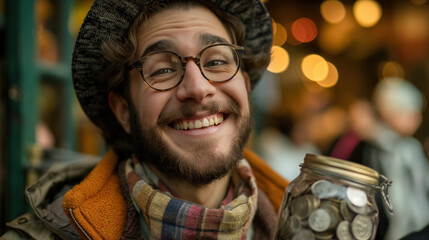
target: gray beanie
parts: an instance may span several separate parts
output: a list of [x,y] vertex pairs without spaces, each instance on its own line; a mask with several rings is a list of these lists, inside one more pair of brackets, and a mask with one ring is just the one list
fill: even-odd
[[374,103],[377,109],[392,113],[394,112],[415,111],[419,112],[423,110],[423,105],[424,101],[422,93],[413,85],[409,82],[403,79],[394,77],[390,77],[381,80],[377,85],[374,91]]

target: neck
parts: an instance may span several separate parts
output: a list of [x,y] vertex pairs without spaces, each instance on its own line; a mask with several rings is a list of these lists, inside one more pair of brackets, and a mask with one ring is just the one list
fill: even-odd
[[185,181],[180,181],[176,179],[171,179],[162,174],[159,170],[152,166],[149,166],[152,171],[166,184],[169,189],[174,189],[174,194],[181,199],[195,203],[203,206],[209,208],[219,208],[228,191],[229,183],[231,174],[228,174],[222,178],[214,181],[208,184],[199,186],[195,186]]

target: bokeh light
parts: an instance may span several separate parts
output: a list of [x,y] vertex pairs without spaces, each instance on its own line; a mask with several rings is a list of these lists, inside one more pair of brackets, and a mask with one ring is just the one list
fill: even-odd
[[303,58],[301,65],[301,69],[304,76],[313,81],[320,81],[324,79],[328,76],[329,68],[327,62],[322,56],[315,54],[311,54]]
[[289,65],[289,55],[287,51],[283,48],[279,46],[272,46],[272,52],[271,57],[272,55],[271,61],[268,67],[267,66],[267,70],[273,73],[280,73],[286,70]]
[[352,16],[350,15],[346,15],[345,19],[339,23],[335,24],[325,24],[321,26],[319,35],[318,36],[318,41],[319,45],[324,52],[329,53],[334,55],[339,53],[347,49],[353,41],[355,36],[353,33],[356,31],[357,26]]
[[411,0],[412,3],[416,5],[422,5],[428,2],[428,0]]
[[314,93],[316,93],[324,91],[325,88],[321,87],[320,85],[313,81],[307,79],[303,79],[303,87],[308,91]]
[[316,25],[311,19],[307,18],[300,18],[293,22],[293,23],[291,27],[292,34],[295,38],[297,40],[301,42],[309,42],[315,39],[317,35],[317,29]]
[[427,10],[423,10],[418,11],[417,8],[413,9],[407,8],[409,9],[403,9],[399,12],[394,15],[393,22],[394,31],[400,39],[403,39],[409,41],[417,41],[421,40],[425,41],[429,36],[429,31],[426,30],[429,29],[429,21],[428,14]]
[[326,0],[322,2],[320,9],[322,17],[328,22],[332,24],[335,24],[340,22],[344,19],[346,15],[346,11],[345,7],[342,2],[341,2],[337,0]]
[[272,17],[271,19],[273,31],[273,35],[275,35],[276,34],[277,26],[275,21]]
[[402,66],[397,62],[393,61],[389,61],[382,64],[381,63],[380,70],[381,75],[380,77],[381,79],[391,77],[396,77],[403,78],[404,76],[404,71]]
[[353,13],[356,20],[360,26],[368,28],[373,26],[377,24],[380,19],[382,15],[382,9],[378,2],[371,0],[359,0],[354,3],[353,8]]
[[328,66],[328,73],[325,79],[316,82],[321,86],[325,88],[329,88],[335,86],[338,81],[339,77],[338,71],[336,66],[332,63],[331,62],[327,62]]
[[275,25],[276,26],[275,28],[276,30],[273,36],[273,45],[281,46],[282,45],[286,42],[287,38],[287,32],[285,28],[279,23],[275,22],[274,26]]
[[77,35],[86,15],[88,12],[93,3],[93,1],[75,1],[75,3],[73,7],[73,11],[71,11],[71,15],[68,22],[68,27],[70,31],[73,36],[77,36]]

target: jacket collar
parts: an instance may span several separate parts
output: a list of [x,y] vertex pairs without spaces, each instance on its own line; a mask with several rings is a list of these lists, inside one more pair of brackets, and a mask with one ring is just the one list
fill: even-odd
[[[116,171],[118,157],[113,151],[109,151],[99,163],[99,158],[93,159],[77,159],[73,163],[63,164],[51,170],[32,186],[26,190],[26,197],[36,216],[52,231],[64,239],[74,239],[79,238],[75,229],[80,229],[80,237],[94,239],[106,239],[121,234],[127,219],[118,217],[118,213],[126,212],[126,203],[121,192]],[[284,191],[288,183],[274,171],[252,151],[245,149],[243,154],[252,167],[258,186],[265,194],[278,212]],[[73,187],[74,183],[80,183],[68,192],[63,200],[62,196],[64,192]],[[59,210],[62,201],[64,211]],[[61,186],[61,192],[57,186]],[[48,203],[48,199],[53,200]]]
[[[52,232],[64,239],[77,239],[79,237],[70,222],[68,218],[62,210],[63,195],[76,184],[80,182],[94,167],[98,163],[100,158],[81,154],[73,153],[72,158],[73,162],[57,164],[52,167],[36,182],[25,190],[26,199],[32,209],[34,214],[43,224],[37,223],[45,226]],[[26,223],[36,222],[31,220],[35,217],[27,215],[21,217],[27,219]],[[43,230],[39,227],[41,226],[34,228],[37,233]],[[26,227],[27,232],[33,228]]]

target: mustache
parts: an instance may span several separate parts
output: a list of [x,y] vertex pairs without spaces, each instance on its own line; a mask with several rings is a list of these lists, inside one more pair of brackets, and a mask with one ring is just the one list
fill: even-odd
[[229,103],[220,103],[212,101],[202,105],[198,103],[192,102],[187,102],[182,104],[179,108],[175,110],[163,111],[158,118],[157,123],[161,126],[169,124],[177,119],[184,118],[188,118],[194,116],[197,112],[204,111],[208,112],[210,114],[215,114],[220,112],[239,116],[241,113],[241,109],[236,101],[232,101]]

